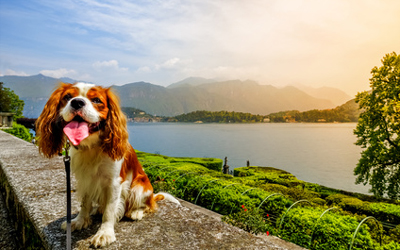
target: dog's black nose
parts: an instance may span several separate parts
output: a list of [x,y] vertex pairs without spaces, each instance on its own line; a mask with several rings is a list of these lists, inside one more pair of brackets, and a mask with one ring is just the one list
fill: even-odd
[[79,110],[80,109],[84,106],[85,106],[85,101],[83,99],[79,98],[76,98],[72,100],[71,103],[71,107],[75,109],[75,110]]

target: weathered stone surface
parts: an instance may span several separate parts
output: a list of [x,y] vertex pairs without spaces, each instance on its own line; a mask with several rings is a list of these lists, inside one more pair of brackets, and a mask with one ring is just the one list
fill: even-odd
[[9,217],[4,200],[0,191],[0,249],[5,250],[10,250],[17,249],[17,245],[15,241],[16,239],[16,231],[13,227],[12,222],[9,218]]
[[[26,142],[0,131],[0,189],[4,196],[9,213],[18,224],[17,233],[13,230],[8,230],[7,238],[18,237],[18,242],[37,247],[41,245],[47,249],[65,249],[65,234],[60,228],[61,224],[65,219],[66,208],[65,175],[62,158],[46,159],[40,156],[36,147]],[[125,218],[115,226],[117,241],[105,249],[303,249],[295,245],[284,241],[272,236],[256,236],[222,222],[219,215],[213,212],[183,201],[181,207],[161,200],[157,213],[148,214],[140,221],[132,221]],[[73,249],[90,249],[90,237],[94,235],[101,222],[101,216],[94,216],[92,225],[87,229],[72,233]],[[72,196],[72,211],[74,217],[78,211],[79,204],[73,191]],[[1,215],[2,222],[6,223],[6,215],[3,208]],[[0,236],[0,244],[3,244],[5,238]],[[9,250],[15,246],[11,244]]]

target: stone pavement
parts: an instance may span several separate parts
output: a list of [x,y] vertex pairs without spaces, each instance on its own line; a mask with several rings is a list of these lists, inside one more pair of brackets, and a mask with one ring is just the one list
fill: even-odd
[[[65,234],[60,228],[61,223],[65,220],[66,207],[65,176],[63,163],[61,158],[45,159],[38,154],[38,149],[31,144],[0,131],[0,190],[7,204],[0,203],[0,236],[0,249],[19,249],[28,247],[50,249],[65,249]],[[302,248],[273,236],[255,236],[240,229],[221,222],[220,215],[182,200],[182,207],[166,201],[160,201],[158,212],[146,216],[140,221],[133,221],[124,219],[116,225],[115,229],[117,241],[104,249],[267,249],[292,249],[297,250]],[[87,249],[91,247],[89,242],[90,237],[94,235],[101,223],[101,216],[94,216],[92,225],[88,229],[72,233],[72,239],[73,249]],[[79,205],[74,192],[72,192],[72,212],[74,217],[78,211]],[[9,217],[13,220],[10,226]],[[74,186],[74,180],[72,180],[72,190]],[[5,212],[4,206],[9,210]]]

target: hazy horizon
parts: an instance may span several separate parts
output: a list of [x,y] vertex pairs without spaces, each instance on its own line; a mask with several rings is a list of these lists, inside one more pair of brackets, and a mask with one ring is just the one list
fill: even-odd
[[[158,84],[150,82],[146,82],[155,85],[164,87],[168,87],[177,83],[184,81],[189,80],[192,78],[199,78],[203,79],[207,81],[207,83],[223,82],[228,81],[240,81],[244,82],[249,81],[255,82],[260,85],[264,85],[252,79],[241,80],[239,79],[233,79],[213,78],[209,79],[198,76],[196,77],[188,77],[180,80],[176,82],[170,83],[163,85]],[[352,96],[347,93],[343,90],[339,88],[336,87],[322,86],[315,87],[301,84],[296,85],[292,85],[276,86],[272,84],[267,84],[276,88],[280,89],[293,86],[307,93],[307,89],[313,89],[315,90],[325,88],[333,88],[342,91],[350,97],[350,98],[354,98],[354,96]],[[74,79],[66,76],[56,77],[51,76],[40,73],[35,75],[41,75],[42,75],[46,77],[51,77],[56,79],[69,78],[69,79],[78,82],[82,80],[78,79]],[[138,80],[140,81],[130,81],[119,84],[114,84],[117,86],[123,86],[123,85],[135,83],[140,82],[145,82],[147,81],[142,81]],[[36,76],[34,75],[0,75],[0,77],[5,76],[29,77]],[[89,82],[91,83],[98,84],[95,82]],[[195,86],[197,84],[191,84]]]
[[28,1],[0,1],[0,75],[18,75],[23,76],[41,74],[57,78],[64,77],[106,85],[119,85],[131,82],[145,81],[158,85],[165,86],[189,77],[253,80],[262,85],[271,85],[277,87],[302,85],[317,88],[325,86],[341,89],[351,96],[369,89],[370,69],[381,64],[381,60],[385,54],[393,52],[399,53],[400,35],[400,1],[393,0],[377,1],[318,0],[224,1],[220,0],[188,1],[171,0],[161,1],[127,1],[94,0],[60,1],[38,0]]

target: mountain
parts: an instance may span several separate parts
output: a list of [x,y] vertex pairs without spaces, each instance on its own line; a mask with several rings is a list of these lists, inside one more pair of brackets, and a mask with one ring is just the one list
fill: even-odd
[[59,79],[45,76],[41,74],[30,76],[0,76],[0,82],[3,82],[5,87],[12,89],[25,103],[23,115],[28,118],[37,118],[40,114],[46,103],[49,97],[59,82],[63,81],[72,83],[75,80],[69,79],[72,81],[65,81],[68,79]]
[[54,88],[55,88],[56,84],[62,80],[54,78],[45,76],[41,74],[32,76],[4,76],[0,77],[0,81],[4,83],[4,86],[12,89],[21,98],[44,97],[48,97],[51,93]]
[[[324,99],[329,100],[336,106],[340,105],[347,101],[353,98],[347,94],[343,91],[339,89],[330,87],[325,87],[315,88],[303,85],[293,86],[300,90],[313,97],[320,99]],[[166,88],[172,88],[181,87],[185,85],[196,86],[203,85],[209,83],[222,82],[216,79],[208,79],[200,77],[190,77],[170,85]]]
[[188,77],[190,78],[185,78],[185,79],[175,83],[169,85],[167,88],[171,88],[180,87],[184,85],[198,86],[199,85],[207,83],[217,82],[217,80],[215,79],[208,79],[200,77]]
[[315,98],[294,87],[277,88],[270,85],[260,85],[256,82],[250,80],[244,81],[236,80],[227,81],[200,85],[199,88],[201,88],[212,94],[216,94],[228,100],[228,108],[223,110],[231,111],[248,112],[255,114],[261,114],[265,115],[273,112],[294,109],[302,111],[313,109],[322,109],[335,107],[333,103],[327,100]]
[[[223,110],[241,112],[264,115],[284,110],[295,110],[304,111],[312,109],[323,109],[336,107],[331,101],[313,97],[294,87],[277,88],[270,85],[262,85],[250,80],[244,81],[236,80],[216,82],[201,78],[190,78],[175,84],[175,87],[165,87],[145,82],[136,82],[113,87],[120,97],[122,107],[134,107],[145,111],[149,114],[161,116],[173,116],[198,110],[217,111]],[[58,79],[41,75],[33,76],[4,76],[0,77],[0,81],[4,82],[4,86],[11,89],[25,101],[24,117],[35,118],[39,116],[49,96],[61,79]],[[65,81],[75,82],[75,80],[62,78]]]
[[122,106],[139,108],[146,111],[147,113],[168,116],[173,116],[198,110],[217,111],[223,110],[241,112],[248,112],[254,114],[267,114],[283,110],[289,110],[294,109],[302,111],[313,109],[323,109],[335,107],[333,103],[327,100],[315,98],[294,87],[277,88],[269,85],[260,85],[254,81],[250,81],[230,80],[232,81],[215,82],[200,84],[196,86],[184,83],[165,88],[163,87],[144,82],[132,83],[121,86],[114,86],[114,88],[120,95]]
[[175,112],[182,112],[182,105],[178,101],[174,95],[164,87],[144,82],[134,82],[136,83],[131,83],[120,86],[113,86],[113,89],[118,93],[121,102],[121,106],[126,107],[134,107],[145,111],[150,114],[157,115],[168,115]]
[[354,98],[350,96],[343,91],[336,88],[329,87],[325,87],[315,88],[302,85],[298,85],[300,86],[295,86],[299,89],[312,96],[316,98],[320,98],[330,100],[334,103],[335,107],[336,106],[340,105]]

